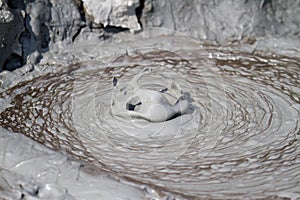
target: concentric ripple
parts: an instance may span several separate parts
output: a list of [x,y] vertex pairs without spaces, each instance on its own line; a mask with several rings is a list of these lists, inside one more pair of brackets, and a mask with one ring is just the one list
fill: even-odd
[[[260,54],[252,55],[244,52],[222,51],[213,46],[208,46],[209,56],[204,53],[191,50],[188,59],[167,51],[152,51],[130,55],[123,55],[106,65],[91,62],[75,65],[56,74],[49,74],[18,85],[1,94],[2,98],[11,99],[11,105],[0,114],[0,126],[22,133],[54,149],[65,152],[102,170],[113,172],[122,177],[157,186],[163,190],[180,194],[184,196],[218,199],[229,198],[244,198],[300,197],[300,176],[299,111],[300,71],[299,60],[272,54]],[[146,68],[151,68],[151,72],[140,79],[139,86],[156,91],[179,91],[180,95],[188,96],[194,109],[191,113],[179,115],[165,121],[155,122],[133,118],[121,119],[112,111],[123,90],[114,86],[113,80],[118,80],[118,84],[125,85]]]

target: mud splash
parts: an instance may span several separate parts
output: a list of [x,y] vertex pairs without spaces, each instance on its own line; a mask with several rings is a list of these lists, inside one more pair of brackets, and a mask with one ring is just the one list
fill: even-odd
[[[0,113],[0,125],[10,130],[22,133],[47,146],[70,155],[95,167],[138,182],[154,185],[162,190],[196,198],[258,198],[285,197],[296,198],[300,196],[300,157],[299,132],[300,128],[299,115],[300,104],[299,99],[300,72],[299,59],[268,53],[246,53],[241,51],[221,50],[216,46],[206,46],[207,52],[193,51],[183,51],[179,54],[166,51],[156,50],[140,53],[120,56],[111,63],[105,65],[94,62],[79,63],[55,74],[48,74],[20,84],[0,94],[2,99],[10,100],[11,105]],[[125,84],[146,67],[151,67],[152,71],[145,79],[141,80],[141,85],[151,82],[151,89],[163,92],[170,82],[175,81],[180,87],[180,93],[187,93],[192,100],[192,105],[196,108],[193,113],[179,116],[156,124],[148,120],[138,123],[133,119],[124,123],[111,112],[115,90],[112,82],[113,76]]]

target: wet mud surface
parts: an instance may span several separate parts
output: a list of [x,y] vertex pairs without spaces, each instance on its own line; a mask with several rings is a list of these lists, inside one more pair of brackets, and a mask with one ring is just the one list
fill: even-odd
[[[299,58],[285,56],[269,52],[255,52],[251,53],[230,49],[221,49],[217,46],[211,45],[199,50],[188,49],[176,52],[155,49],[118,56],[112,62],[104,64],[94,61],[76,64],[53,74],[46,74],[29,81],[20,83],[1,93],[0,97],[10,103],[0,114],[0,125],[12,131],[21,133],[49,147],[83,161],[96,169],[109,172],[138,183],[156,186],[159,190],[178,194],[190,198],[228,199],[237,198],[273,198],[280,197],[299,198],[300,194],[300,146],[299,139],[300,131],[299,109],[300,73]],[[182,94],[188,94],[195,109],[191,113],[180,115],[164,121],[156,122],[130,117],[124,121],[112,113],[112,107],[117,99],[115,94],[121,91],[114,88],[113,77],[117,78],[119,85],[125,85],[145,68],[151,68],[151,72],[140,79],[138,87],[145,87],[154,91],[166,91],[175,82]]]

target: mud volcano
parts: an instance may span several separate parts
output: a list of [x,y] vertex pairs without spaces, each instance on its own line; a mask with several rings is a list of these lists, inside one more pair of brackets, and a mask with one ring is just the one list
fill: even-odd
[[[178,194],[191,198],[234,198],[243,196],[249,198],[271,198],[281,196],[294,197],[299,196],[300,171],[299,116],[299,98],[300,72],[299,59],[270,53],[256,52],[250,53],[234,50],[220,50],[219,46],[209,45],[204,47],[205,51],[191,49],[183,51],[179,54],[168,51],[155,49],[118,56],[112,62],[104,64],[93,62],[78,63],[53,74],[48,74],[17,85],[1,94],[1,98],[7,99],[12,104],[0,113],[0,125],[10,130],[22,133],[47,146],[84,162],[95,170],[106,171],[135,182],[155,186],[160,190]],[[170,116],[165,104],[175,106],[180,101],[185,101],[186,110],[181,107],[175,110]],[[155,121],[151,113],[156,105],[162,111],[158,116],[163,118]],[[164,95],[163,100],[146,103],[156,95]],[[138,112],[145,114],[141,117]]]

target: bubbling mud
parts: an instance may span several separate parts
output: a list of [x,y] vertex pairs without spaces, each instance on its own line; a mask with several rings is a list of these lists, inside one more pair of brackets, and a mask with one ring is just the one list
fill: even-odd
[[[299,59],[271,54],[251,54],[235,51],[220,51],[216,46],[209,46],[210,56],[205,53],[191,50],[188,59],[167,51],[157,50],[137,54],[120,56],[111,63],[104,65],[94,62],[83,63],[72,66],[55,74],[48,74],[17,85],[1,94],[1,98],[9,100],[11,105],[0,113],[0,125],[13,131],[22,133],[47,146],[70,155],[95,167],[138,182],[154,185],[162,190],[196,198],[266,198],[281,197],[300,198],[300,184],[299,103],[300,70]],[[161,113],[152,116],[150,110],[155,104]],[[182,101],[181,108],[174,108]],[[143,73],[145,69],[149,69],[149,73]]]
[[[192,100],[187,92],[186,95],[173,80],[169,88],[162,85],[160,86],[164,88],[157,91],[149,88],[155,87],[159,87],[158,83],[152,84],[150,79],[148,84],[138,85],[138,81],[146,74],[153,69],[149,68],[146,68],[139,74],[132,79],[129,83],[124,86],[118,87],[116,78],[113,79],[114,85],[117,91],[116,91],[112,101],[112,112],[114,116],[118,116],[126,120],[131,120],[141,119],[145,121],[154,122],[165,122],[167,121],[185,114],[189,114],[193,112],[194,108],[191,104]],[[162,76],[161,79],[168,79],[168,77]],[[180,126],[182,124],[177,124]]]

